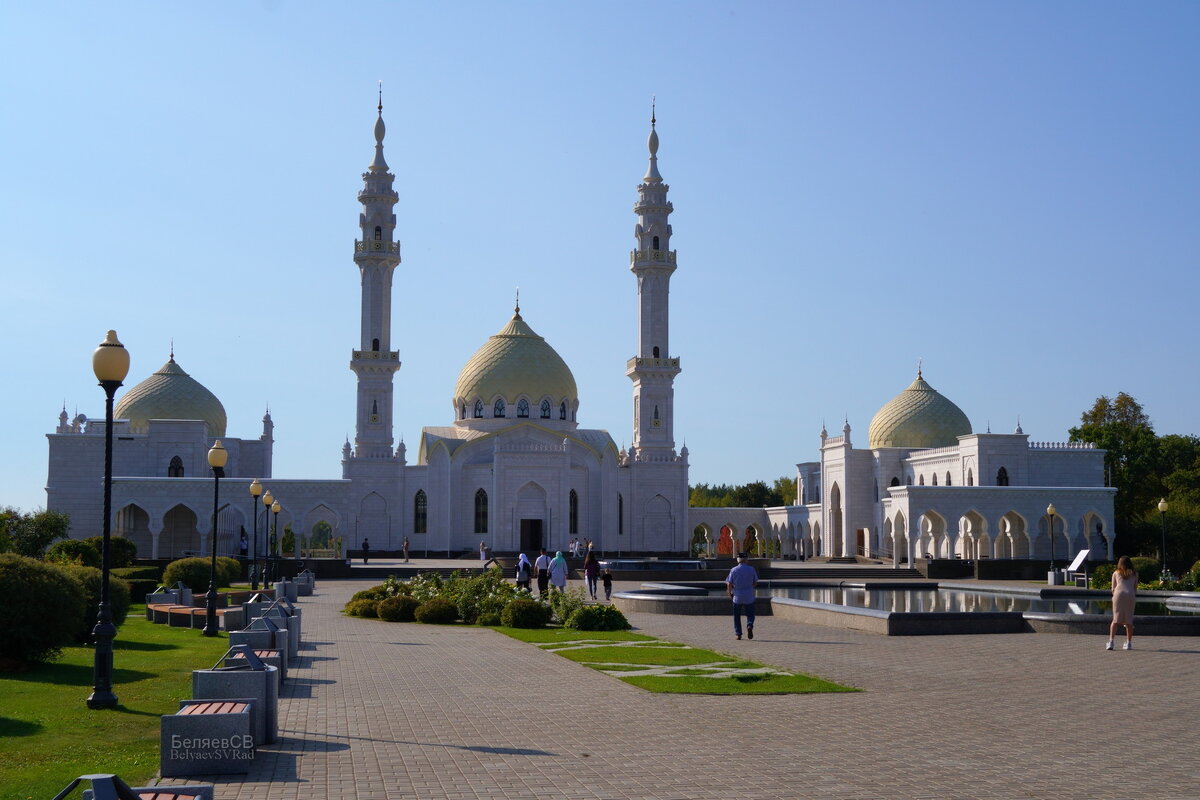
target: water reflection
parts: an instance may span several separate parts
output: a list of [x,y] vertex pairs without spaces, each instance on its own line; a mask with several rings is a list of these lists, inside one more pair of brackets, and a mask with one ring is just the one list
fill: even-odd
[[[859,587],[793,587],[772,587],[771,596],[891,612],[927,613],[934,612],[974,613],[979,612],[1026,612],[1111,615],[1112,601],[1088,597],[1062,598],[1044,598],[1022,595],[1008,595],[952,589],[866,589]],[[1135,604],[1135,614],[1150,616],[1194,616],[1200,612],[1169,608],[1162,602],[1141,601]]]

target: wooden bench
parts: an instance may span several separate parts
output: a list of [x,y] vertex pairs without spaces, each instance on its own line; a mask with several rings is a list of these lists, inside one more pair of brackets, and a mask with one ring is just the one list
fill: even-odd
[[96,796],[118,800],[214,800],[214,785],[206,783],[174,787],[149,786],[141,787],[130,787],[116,774],[88,774],[75,779],[57,797],[68,797],[80,784],[91,785],[82,792],[82,800],[96,800]]
[[252,730],[250,697],[219,700],[185,700],[176,714],[163,716],[161,721],[160,742],[160,773],[162,777],[177,777],[198,774],[223,774],[247,772],[255,754],[255,742]]
[[[147,606],[147,615],[151,622],[162,624],[166,624],[170,627],[182,627],[198,629],[205,627],[207,612],[206,608],[200,607],[165,604],[152,604]],[[228,630],[231,623],[235,629],[241,626],[243,615],[241,608],[216,608],[219,625]],[[230,622],[225,621],[226,614],[230,615]]]

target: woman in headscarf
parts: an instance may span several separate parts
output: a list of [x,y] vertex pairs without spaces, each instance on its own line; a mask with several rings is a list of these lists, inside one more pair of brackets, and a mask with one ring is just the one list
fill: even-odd
[[516,578],[515,580],[517,588],[529,591],[532,574],[532,565],[527,557],[525,553],[520,553],[518,563],[516,566]]
[[551,561],[549,569],[551,585],[559,590],[565,590],[569,568],[566,560],[561,551],[556,551],[556,555]]

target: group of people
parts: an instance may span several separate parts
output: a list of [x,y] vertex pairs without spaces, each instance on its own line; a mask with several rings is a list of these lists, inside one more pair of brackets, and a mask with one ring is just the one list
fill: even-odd
[[572,557],[578,557],[582,554],[591,554],[593,550],[593,544],[590,539],[573,537],[568,543],[568,551]]
[[[536,561],[530,562],[525,553],[520,553],[515,570],[515,581],[518,587],[530,591],[531,582],[536,581],[539,594],[543,598],[547,596],[551,588],[561,591],[565,590],[570,570],[566,559],[561,551],[557,551],[552,559],[546,549],[541,549]],[[598,559],[593,551],[589,549],[584,558],[583,571],[588,593],[592,600],[598,600],[597,588],[599,583],[603,585],[606,603],[611,599],[612,585],[611,570],[605,569],[601,575]]]

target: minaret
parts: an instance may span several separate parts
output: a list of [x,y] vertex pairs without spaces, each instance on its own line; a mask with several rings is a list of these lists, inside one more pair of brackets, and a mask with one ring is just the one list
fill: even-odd
[[676,268],[676,252],[670,249],[671,226],[667,220],[674,207],[666,198],[670,187],[663,181],[657,166],[658,137],[655,127],[656,121],[652,110],[651,129],[648,140],[649,162],[646,174],[638,188],[639,198],[634,208],[639,220],[635,228],[637,247],[631,254],[631,271],[637,276],[639,305],[639,332],[638,355],[627,362],[627,374],[633,382],[634,428],[631,450],[637,460],[656,460],[674,456],[673,421],[673,379],[680,372],[679,359],[669,354],[669,281]]
[[390,340],[392,273],[401,260],[399,243],[394,241],[395,216],[393,210],[399,198],[393,188],[394,175],[389,172],[383,153],[384,126],[381,93],[374,131],[376,142],[374,159],[363,176],[364,186],[357,196],[363,207],[360,216],[362,239],[356,240],[354,260],[361,270],[361,348],[353,351],[350,367],[358,377],[356,430],[354,454],[355,459],[393,459],[393,374],[401,368],[397,350],[392,350]]

